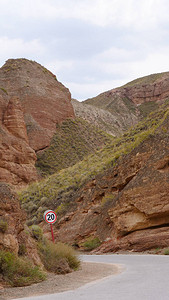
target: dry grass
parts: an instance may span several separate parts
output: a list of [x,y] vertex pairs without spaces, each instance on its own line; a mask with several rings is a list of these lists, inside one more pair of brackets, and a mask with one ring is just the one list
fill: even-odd
[[0,273],[2,277],[2,279],[12,286],[16,287],[17,286],[24,286],[29,285],[42,281],[46,279],[46,277],[45,273],[36,266],[33,265],[28,259],[24,258],[20,258],[15,255],[15,254],[1,250],[0,253]]
[[43,241],[39,242],[38,246],[41,259],[46,269],[46,270],[59,274],[64,274],[72,271],[73,270],[77,270],[80,264],[80,262],[73,248],[65,244],[59,242],[59,243],[55,244],[51,242],[46,239],[43,239]]

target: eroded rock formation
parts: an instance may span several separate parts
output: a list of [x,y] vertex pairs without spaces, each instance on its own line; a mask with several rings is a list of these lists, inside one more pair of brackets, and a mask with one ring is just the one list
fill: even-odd
[[0,181],[4,181],[19,186],[21,186],[37,179],[37,173],[35,167],[36,156],[35,151],[43,149],[49,146],[52,137],[56,129],[56,124],[61,122],[66,119],[74,117],[74,112],[70,100],[71,96],[69,90],[62,85],[50,71],[35,62],[24,59],[9,59],[0,70]]
[[[137,80],[130,83],[123,87],[115,89],[109,91],[109,95],[116,97],[118,96],[121,98],[125,98],[125,97],[129,99],[136,105],[140,105],[146,102],[155,101],[155,102],[162,101],[167,98],[169,97],[169,72],[165,72],[167,73],[156,74],[152,75],[145,77],[143,83],[141,80],[137,82]],[[151,76],[152,76],[152,80],[151,81]]]
[[26,214],[21,210],[19,202],[15,193],[11,190],[10,186],[6,184],[0,183],[0,249],[4,249],[11,252],[18,254],[23,247],[26,255],[36,264],[41,265],[41,263],[35,244],[28,231],[24,230],[24,226],[26,219]]

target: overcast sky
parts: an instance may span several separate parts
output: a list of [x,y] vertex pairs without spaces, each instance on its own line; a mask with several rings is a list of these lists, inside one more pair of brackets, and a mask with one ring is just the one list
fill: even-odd
[[133,79],[146,75],[165,71],[169,71],[169,0],[0,0],[0,66],[2,66],[8,58],[27,58],[38,62],[52,71],[63,84],[70,89],[73,97],[80,100],[95,96],[100,93],[124,84]]

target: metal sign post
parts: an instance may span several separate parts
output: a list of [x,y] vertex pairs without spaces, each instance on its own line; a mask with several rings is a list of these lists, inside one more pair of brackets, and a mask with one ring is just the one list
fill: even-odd
[[57,216],[55,212],[51,210],[48,210],[44,212],[44,220],[49,224],[50,224],[51,230],[52,240],[54,244],[55,240],[54,242],[54,236],[52,224],[54,224],[56,222]]

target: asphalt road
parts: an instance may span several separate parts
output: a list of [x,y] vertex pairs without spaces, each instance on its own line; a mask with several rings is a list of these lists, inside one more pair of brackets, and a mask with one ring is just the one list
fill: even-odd
[[83,261],[120,264],[123,269],[121,273],[107,277],[103,279],[87,284],[75,290],[61,293],[36,297],[22,298],[22,300],[71,300],[169,300],[169,256],[151,255],[113,255],[86,255],[82,256]]

